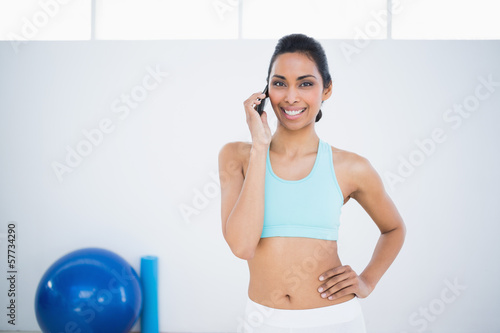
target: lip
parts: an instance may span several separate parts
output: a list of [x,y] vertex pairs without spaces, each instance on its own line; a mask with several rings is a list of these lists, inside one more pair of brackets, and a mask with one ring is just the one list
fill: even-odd
[[303,107],[301,108],[297,107],[293,107],[285,108],[289,111],[305,110],[304,111],[294,116],[289,115],[283,110],[286,110],[282,107],[280,107],[281,111],[285,117],[286,118],[292,120],[294,120],[301,117],[305,112],[305,111],[307,108]]
[[289,111],[295,111],[305,109],[306,107],[282,107],[280,108],[285,109]]

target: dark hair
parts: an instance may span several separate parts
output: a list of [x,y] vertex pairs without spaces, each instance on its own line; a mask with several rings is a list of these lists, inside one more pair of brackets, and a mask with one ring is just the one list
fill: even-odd
[[[315,63],[321,75],[323,82],[323,88],[327,89],[330,85],[332,80],[329,70],[326,56],[323,48],[320,43],[313,38],[302,34],[292,34],[281,37],[275,48],[275,50],[271,58],[266,81],[269,85],[269,78],[272,66],[279,55],[286,53],[292,53],[296,52],[304,54]],[[322,113],[320,109],[315,121],[317,122],[321,119]]]

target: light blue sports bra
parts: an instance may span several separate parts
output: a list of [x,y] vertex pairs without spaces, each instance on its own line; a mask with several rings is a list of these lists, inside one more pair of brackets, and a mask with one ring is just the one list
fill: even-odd
[[285,180],[280,178],[273,172],[269,156],[269,146],[267,153],[266,165],[264,223],[261,238],[272,237],[301,237],[331,240],[337,240],[341,209],[344,201],[343,196],[336,177],[333,163],[331,146],[320,139],[316,159],[313,167],[308,176],[299,180]]

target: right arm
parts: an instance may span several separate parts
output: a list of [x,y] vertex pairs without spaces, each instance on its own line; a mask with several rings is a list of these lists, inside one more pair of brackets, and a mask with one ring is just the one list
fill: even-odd
[[219,153],[219,173],[221,188],[221,207],[222,231],[225,239],[234,254],[239,258],[248,260],[253,258],[256,249],[262,233],[264,214],[264,193],[267,150],[271,141],[271,132],[267,123],[267,113],[263,111],[261,117],[253,106],[260,104],[260,99],[266,96],[261,93],[254,93],[244,103],[247,121],[252,137],[252,143],[246,177],[243,176],[243,159],[239,154],[241,143],[229,143],[222,147]]
[[252,147],[250,150],[250,157],[245,179],[243,176],[241,160],[237,163],[235,157],[238,151],[238,143],[229,143],[222,148],[219,154],[219,172],[221,183],[221,201],[222,231],[225,239],[234,254],[239,258],[248,260],[252,258],[262,233],[264,213],[264,194],[265,174],[267,150],[265,147]]

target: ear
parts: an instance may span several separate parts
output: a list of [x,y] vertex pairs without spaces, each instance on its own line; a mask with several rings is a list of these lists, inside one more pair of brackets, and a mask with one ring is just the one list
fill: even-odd
[[330,81],[329,86],[323,90],[323,94],[322,101],[329,99],[332,94],[332,81]]

